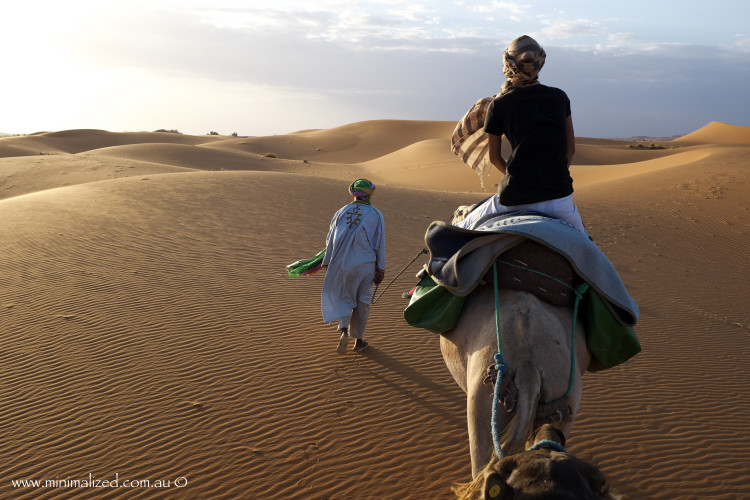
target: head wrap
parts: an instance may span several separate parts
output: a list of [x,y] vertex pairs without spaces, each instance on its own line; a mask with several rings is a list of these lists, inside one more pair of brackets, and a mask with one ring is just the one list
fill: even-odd
[[542,47],[531,37],[524,35],[513,40],[507,49],[503,52],[503,59],[504,65],[503,74],[508,80],[503,85],[501,89],[501,95],[515,88],[538,84],[538,74],[544,65],[546,58],[546,54]]
[[362,178],[356,180],[350,184],[349,189],[349,193],[356,198],[370,204],[370,195],[372,195],[376,187],[372,182],[366,179]]

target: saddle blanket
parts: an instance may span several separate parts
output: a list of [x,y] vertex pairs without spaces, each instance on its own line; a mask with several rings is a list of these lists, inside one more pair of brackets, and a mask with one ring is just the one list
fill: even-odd
[[441,221],[433,222],[426,231],[425,240],[430,257],[425,267],[427,272],[435,282],[457,296],[464,297],[472,292],[500,255],[527,240],[531,240],[553,250],[567,259],[578,276],[592,287],[610,310],[614,318],[622,324],[631,327],[637,323],[639,316],[638,305],[628,293],[618,274],[607,257],[588,236],[561,220],[529,212],[521,212],[498,215],[483,222],[473,230],[460,228]]

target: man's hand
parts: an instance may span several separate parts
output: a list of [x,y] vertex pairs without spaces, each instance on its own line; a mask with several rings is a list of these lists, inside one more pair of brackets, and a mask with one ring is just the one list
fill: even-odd
[[385,277],[385,271],[383,270],[377,269],[375,275],[374,282],[377,286],[378,285],[382,282]]

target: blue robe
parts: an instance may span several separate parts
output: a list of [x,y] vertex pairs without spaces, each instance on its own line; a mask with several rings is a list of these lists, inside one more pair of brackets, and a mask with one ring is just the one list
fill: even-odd
[[384,219],[382,213],[373,206],[363,203],[350,203],[336,212],[332,219],[326,241],[326,253],[322,264],[327,268],[322,290],[321,305],[324,322],[332,322],[349,315],[358,302],[369,304],[371,299],[371,288],[377,269],[385,270],[385,240]]

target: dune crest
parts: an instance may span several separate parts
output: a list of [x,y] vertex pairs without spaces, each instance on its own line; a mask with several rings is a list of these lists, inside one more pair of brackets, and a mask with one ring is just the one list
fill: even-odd
[[281,158],[322,162],[345,163],[360,163],[386,155],[420,141],[431,139],[450,137],[455,123],[450,122],[396,120],[375,120],[355,123],[329,129],[301,131],[292,134],[238,139],[216,143],[210,146],[236,149],[257,154],[272,153]]
[[114,146],[155,143],[196,145],[218,141],[216,136],[195,136],[166,132],[126,132],[118,133],[94,129],[79,129],[54,132],[47,132],[25,136],[14,136],[0,139],[0,158],[16,156],[22,156],[21,151],[26,151],[26,155],[73,154]]
[[702,128],[676,139],[670,142],[677,143],[724,144],[750,144],[750,127],[732,125],[720,122],[712,122]]

